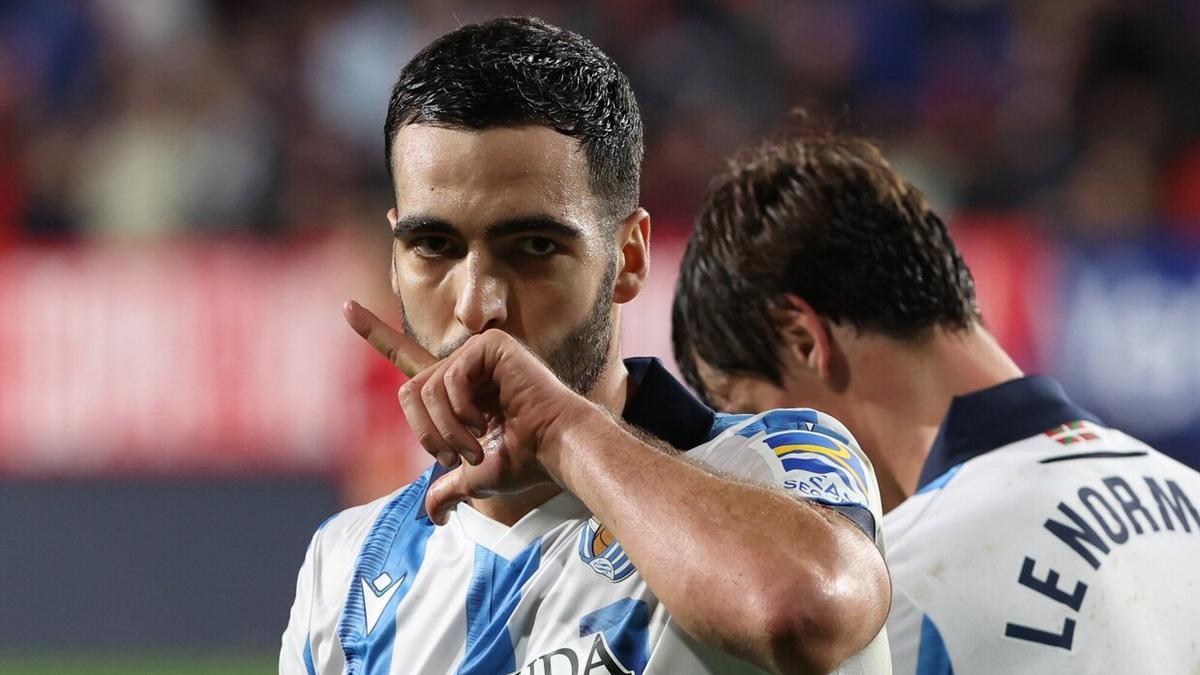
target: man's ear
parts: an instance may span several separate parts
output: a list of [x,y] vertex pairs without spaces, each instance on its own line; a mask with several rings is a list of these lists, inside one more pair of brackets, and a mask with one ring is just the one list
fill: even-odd
[[622,222],[617,233],[618,254],[617,263],[618,267],[614,286],[613,301],[619,304],[626,303],[637,297],[644,285],[650,266],[650,250],[651,220],[647,211],[639,207]]
[[[392,253],[390,257],[389,270],[389,274],[390,284],[394,294],[400,295],[396,264],[396,241],[392,237]],[[389,209],[386,215],[389,225],[389,230],[394,231],[398,218],[398,210],[394,207]]]
[[768,311],[778,330],[782,341],[780,355],[803,370],[819,376],[822,380],[829,382],[833,371],[834,345],[828,323],[802,298],[790,292],[780,296]]

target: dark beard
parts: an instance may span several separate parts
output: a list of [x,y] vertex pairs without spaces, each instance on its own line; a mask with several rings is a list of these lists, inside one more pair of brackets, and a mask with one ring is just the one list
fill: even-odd
[[588,316],[557,345],[553,347],[543,358],[547,366],[569,387],[578,394],[585,396],[589,394],[604,370],[611,346],[613,328],[611,317],[613,286],[616,270],[615,261],[611,261],[597,291],[595,300]]
[[[597,290],[595,301],[587,317],[544,355],[538,355],[552,372],[565,384],[578,394],[586,396],[592,389],[604,370],[611,346],[613,329],[611,315],[613,288],[616,272],[616,262],[614,258],[609,262],[607,271]],[[405,334],[411,337],[440,360],[448,356],[460,347],[470,336],[465,337],[453,345],[434,351],[425,340],[416,333],[409,322],[401,300],[401,307],[403,316],[402,325]]]

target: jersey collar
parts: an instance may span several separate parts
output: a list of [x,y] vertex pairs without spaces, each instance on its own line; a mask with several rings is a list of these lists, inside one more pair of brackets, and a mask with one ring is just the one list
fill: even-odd
[[682,451],[690,450],[706,441],[715,419],[715,413],[700,401],[675,378],[656,357],[635,357],[624,360],[629,380],[629,393],[623,414],[625,421],[646,431]]
[[1077,420],[1086,420],[1099,423],[1097,418],[1071,401],[1057,382],[1044,376],[1027,376],[964,395],[954,397],[920,474],[918,489],[922,488],[957,465],[992,450],[1044,432],[1065,423]]

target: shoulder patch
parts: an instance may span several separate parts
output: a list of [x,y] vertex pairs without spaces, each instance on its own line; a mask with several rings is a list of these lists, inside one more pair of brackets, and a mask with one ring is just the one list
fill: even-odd
[[857,454],[841,438],[841,434],[835,436],[821,429],[778,432],[764,436],[760,441],[769,447],[782,467],[784,475],[783,487],[807,498],[834,504],[858,504],[869,508],[869,471]]

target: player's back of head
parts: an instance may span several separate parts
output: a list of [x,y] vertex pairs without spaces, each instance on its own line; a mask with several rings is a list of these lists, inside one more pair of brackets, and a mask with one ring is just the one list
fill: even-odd
[[472,130],[531,125],[548,127],[577,140],[588,161],[589,182],[595,195],[621,218],[637,207],[643,147],[642,117],[628,79],[610,57],[582,36],[529,17],[510,17],[464,26],[435,40],[412,59],[403,70],[391,93],[385,127],[385,152],[389,171],[394,173],[392,147],[398,129],[413,123]]
[[697,357],[720,372],[754,374],[780,385],[779,331],[767,312],[785,293],[796,294],[827,320],[903,340],[916,339],[933,326],[963,330],[979,319],[972,276],[944,226],[919,191],[897,174],[876,146],[865,140],[812,127],[740,151],[715,180],[698,216],[681,265],[672,316],[675,356],[687,381],[700,392],[706,390],[697,372]]

